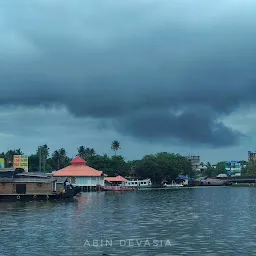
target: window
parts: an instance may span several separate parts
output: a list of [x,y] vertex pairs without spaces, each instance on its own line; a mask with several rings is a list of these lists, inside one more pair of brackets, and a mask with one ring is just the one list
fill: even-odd
[[16,193],[19,194],[26,194],[26,184],[16,184]]

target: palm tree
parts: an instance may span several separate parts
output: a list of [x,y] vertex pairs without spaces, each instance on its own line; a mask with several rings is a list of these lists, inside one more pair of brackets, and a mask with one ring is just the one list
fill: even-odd
[[66,158],[67,160],[66,150],[64,148],[60,148],[62,149],[56,150],[54,151],[52,155],[52,158],[54,162],[57,162],[57,166],[58,170],[64,167],[65,166]]
[[76,154],[85,160],[88,158],[95,156],[96,152],[95,149],[91,148],[86,147],[88,148],[83,147],[85,146],[81,146],[76,150],[78,150],[78,154]]
[[77,150],[78,152],[77,156],[81,157],[81,158],[85,159],[86,155],[85,147],[83,146],[79,146]]
[[120,142],[116,140],[114,141],[113,141],[111,145],[111,149],[115,152],[115,156],[117,152],[120,148]]
[[46,171],[46,161],[49,155],[49,149],[46,143],[45,145],[39,146],[37,152],[38,157],[39,155],[39,171],[42,171],[42,162],[43,164],[43,171]]
[[85,157],[88,158],[95,156],[96,153],[94,149],[92,148],[86,148],[85,151]]

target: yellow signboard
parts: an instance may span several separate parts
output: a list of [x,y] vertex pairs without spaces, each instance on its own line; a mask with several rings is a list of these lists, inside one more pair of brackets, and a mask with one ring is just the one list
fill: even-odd
[[5,168],[5,162],[4,158],[0,158],[0,168]]
[[13,162],[14,169],[15,168],[22,168],[27,171],[28,171],[28,156],[24,155],[14,155]]

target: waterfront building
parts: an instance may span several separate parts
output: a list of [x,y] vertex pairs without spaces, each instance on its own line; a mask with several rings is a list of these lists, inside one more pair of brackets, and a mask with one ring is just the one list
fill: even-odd
[[196,168],[196,173],[197,175],[201,175],[205,173],[205,171],[209,168],[205,165],[198,165],[200,166]]
[[197,172],[200,172],[201,168],[199,168],[200,166],[200,156],[198,155],[188,155],[190,156],[186,156],[186,159],[190,161],[192,166],[193,170]]
[[123,182],[127,182],[128,180],[123,177],[119,175],[120,176],[112,177],[105,177],[104,180],[105,185],[111,185],[115,186],[122,185]]
[[242,166],[240,161],[237,161],[233,160],[229,162],[226,162],[225,168],[228,174],[229,175],[233,177],[236,176],[241,176],[242,172],[242,170],[243,166]]
[[71,184],[74,185],[78,186],[82,188],[82,190],[87,191],[96,190],[97,185],[98,186],[104,186],[104,173],[93,168],[88,166],[86,161],[80,157],[76,157],[70,162],[70,166],[68,166],[62,169],[55,172],[54,172],[53,176],[58,177],[66,177]]
[[248,162],[254,160],[256,160],[256,151],[252,152],[253,151],[248,151]]

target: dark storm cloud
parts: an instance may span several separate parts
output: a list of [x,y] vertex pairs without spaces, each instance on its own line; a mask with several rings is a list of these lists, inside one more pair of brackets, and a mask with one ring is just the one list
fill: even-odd
[[174,141],[186,144],[203,144],[218,147],[238,143],[242,134],[227,127],[220,120],[238,109],[254,103],[256,88],[256,38],[253,26],[256,22],[255,16],[252,11],[256,4],[248,0],[240,4],[229,1],[203,1],[199,0],[191,2],[185,1],[128,1],[124,3],[119,1],[37,1],[32,3],[28,1],[15,1],[0,4],[0,30],[2,39],[0,43],[0,75],[1,87],[0,104],[5,105],[41,106],[64,105],[74,115],[80,117],[92,117],[101,120],[110,120],[119,133],[150,141]]

